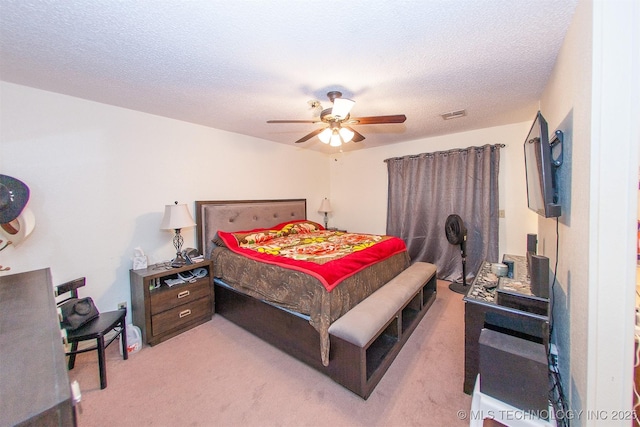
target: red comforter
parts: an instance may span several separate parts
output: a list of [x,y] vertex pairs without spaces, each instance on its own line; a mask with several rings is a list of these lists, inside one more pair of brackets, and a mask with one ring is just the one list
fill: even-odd
[[392,236],[347,233],[338,231],[325,230],[320,224],[305,220],[284,223],[270,229],[260,229],[242,232],[218,232],[218,236],[230,250],[256,260],[304,272],[317,278],[329,292],[344,279],[377,262],[407,250],[403,240]]

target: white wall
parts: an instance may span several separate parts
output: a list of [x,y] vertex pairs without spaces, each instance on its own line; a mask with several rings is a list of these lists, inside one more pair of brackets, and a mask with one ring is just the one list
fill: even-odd
[[[633,363],[634,357],[634,317],[636,258],[636,227],[637,186],[640,102],[640,4],[636,1],[609,2],[598,1],[593,4],[593,57],[591,141],[590,152],[591,162],[590,192],[589,283],[588,367],[587,374],[588,393],[586,401],[589,408],[606,408],[628,410],[632,405]],[[617,359],[621,363],[610,363]]]
[[526,122],[442,136],[339,154],[332,156],[331,165],[331,201],[334,212],[329,224],[355,231],[385,233],[386,226],[388,175],[385,159],[395,157],[489,144],[503,144],[507,147],[500,149],[499,193],[500,209],[505,210],[505,218],[499,220],[499,238],[500,258],[504,253],[523,254],[526,250],[526,234],[537,232],[537,216],[527,208],[523,144],[535,116],[536,111],[531,111],[531,122]]
[[[329,195],[328,162],[326,155],[178,121],[7,83],[0,81],[0,173],[18,178],[32,189],[29,206],[36,216],[36,229],[21,245],[0,251],[0,265],[12,267],[4,275],[50,266],[55,283],[86,275],[88,284],[85,295],[93,295],[100,310],[115,309],[120,301],[130,301],[129,278],[133,248],[142,246],[153,263],[173,257],[172,232],[159,229],[164,206],[176,200],[187,204],[195,220],[194,200],[211,200],[277,198],[308,198],[308,217],[321,222],[322,218],[314,204]],[[184,230],[184,247],[195,247],[195,228]]]
[[[570,201],[570,211],[561,217],[559,227],[558,281],[554,314],[563,383],[575,415],[582,411],[600,411],[608,416],[609,424],[614,414],[631,410],[633,371],[633,342],[638,161],[639,71],[638,28],[640,24],[638,2],[613,2],[580,0],[550,80],[541,99],[541,106],[550,126],[566,126],[570,133]],[[540,218],[539,223],[539,240],[544,254],[555,261],[556,221]],[[596,425],[599,421],[594,417],[583,416],[574,420],[573,425]]]
[[[588,283],[589,248],[588,241],[589,219],[590,155],[589,148],[591,136],[590,128],[591,118],[591,62],[592,58],[591,27],[592,12],[590,2],[581,2],[578,6],[556,63],[555,68],[541,101],[541,109],[551,129],[561,125],[566,137],[565,150],[565,163],[559,171],[564,172],[571,167],[570,200],[564,190],[560,195],[563,200],[563,214],[559,222],[560,246],[554,310],[555,340],[559,350],[561,372],[566,395],[575,410],[584,409],[587,386],[587,363]],[[550,258],[552,270],[555,262],[556,220],[539,218],[539,252]]]

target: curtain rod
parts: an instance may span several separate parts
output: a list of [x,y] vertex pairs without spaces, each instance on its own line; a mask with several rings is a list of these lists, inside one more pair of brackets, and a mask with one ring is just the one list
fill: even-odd
[[465,148],[459,148],[443,151],[439,151],[431,153],[424,153],[412,155],[408,155],[400,157],[395,157],[383,160],[385,163],[392,160],[413,159],[423,157],[429,157],[437,155],[454,154],[461,153],[466,151],[475,150],[481,150],[487,147],[493,149],[500,148],[504,148],[507,146],[504,144],[496,144],[492,145],[488,144],[483,146],[473,146]]

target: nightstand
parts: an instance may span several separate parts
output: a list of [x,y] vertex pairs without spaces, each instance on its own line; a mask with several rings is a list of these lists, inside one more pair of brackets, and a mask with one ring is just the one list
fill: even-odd
[[[133,323],[141,329],[143,342],[152,346],[164,341],[211,319],[214,311],[213,268],[211,261],[206,260],[177,268],[168,268],[163,264],[150,265],[147,269],[135,270],[130,270],[130,277],[132,312]],[[171,284],[180,279],[179,274],[186,277],[203,270],[197,270],[203,268],[207,275],[186,280],[181,283]]]

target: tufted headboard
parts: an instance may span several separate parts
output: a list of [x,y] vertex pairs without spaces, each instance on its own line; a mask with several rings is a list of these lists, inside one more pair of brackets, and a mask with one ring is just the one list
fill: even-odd
[[282,200],[258,200],[236,201],[196,201],[197,242],[199,251],[208,258],[212,249],[212,241],[218,230],[229,232],[271,227],[283,222],[291,220],[301,220],[306,219],[306,199],[284,199]]

